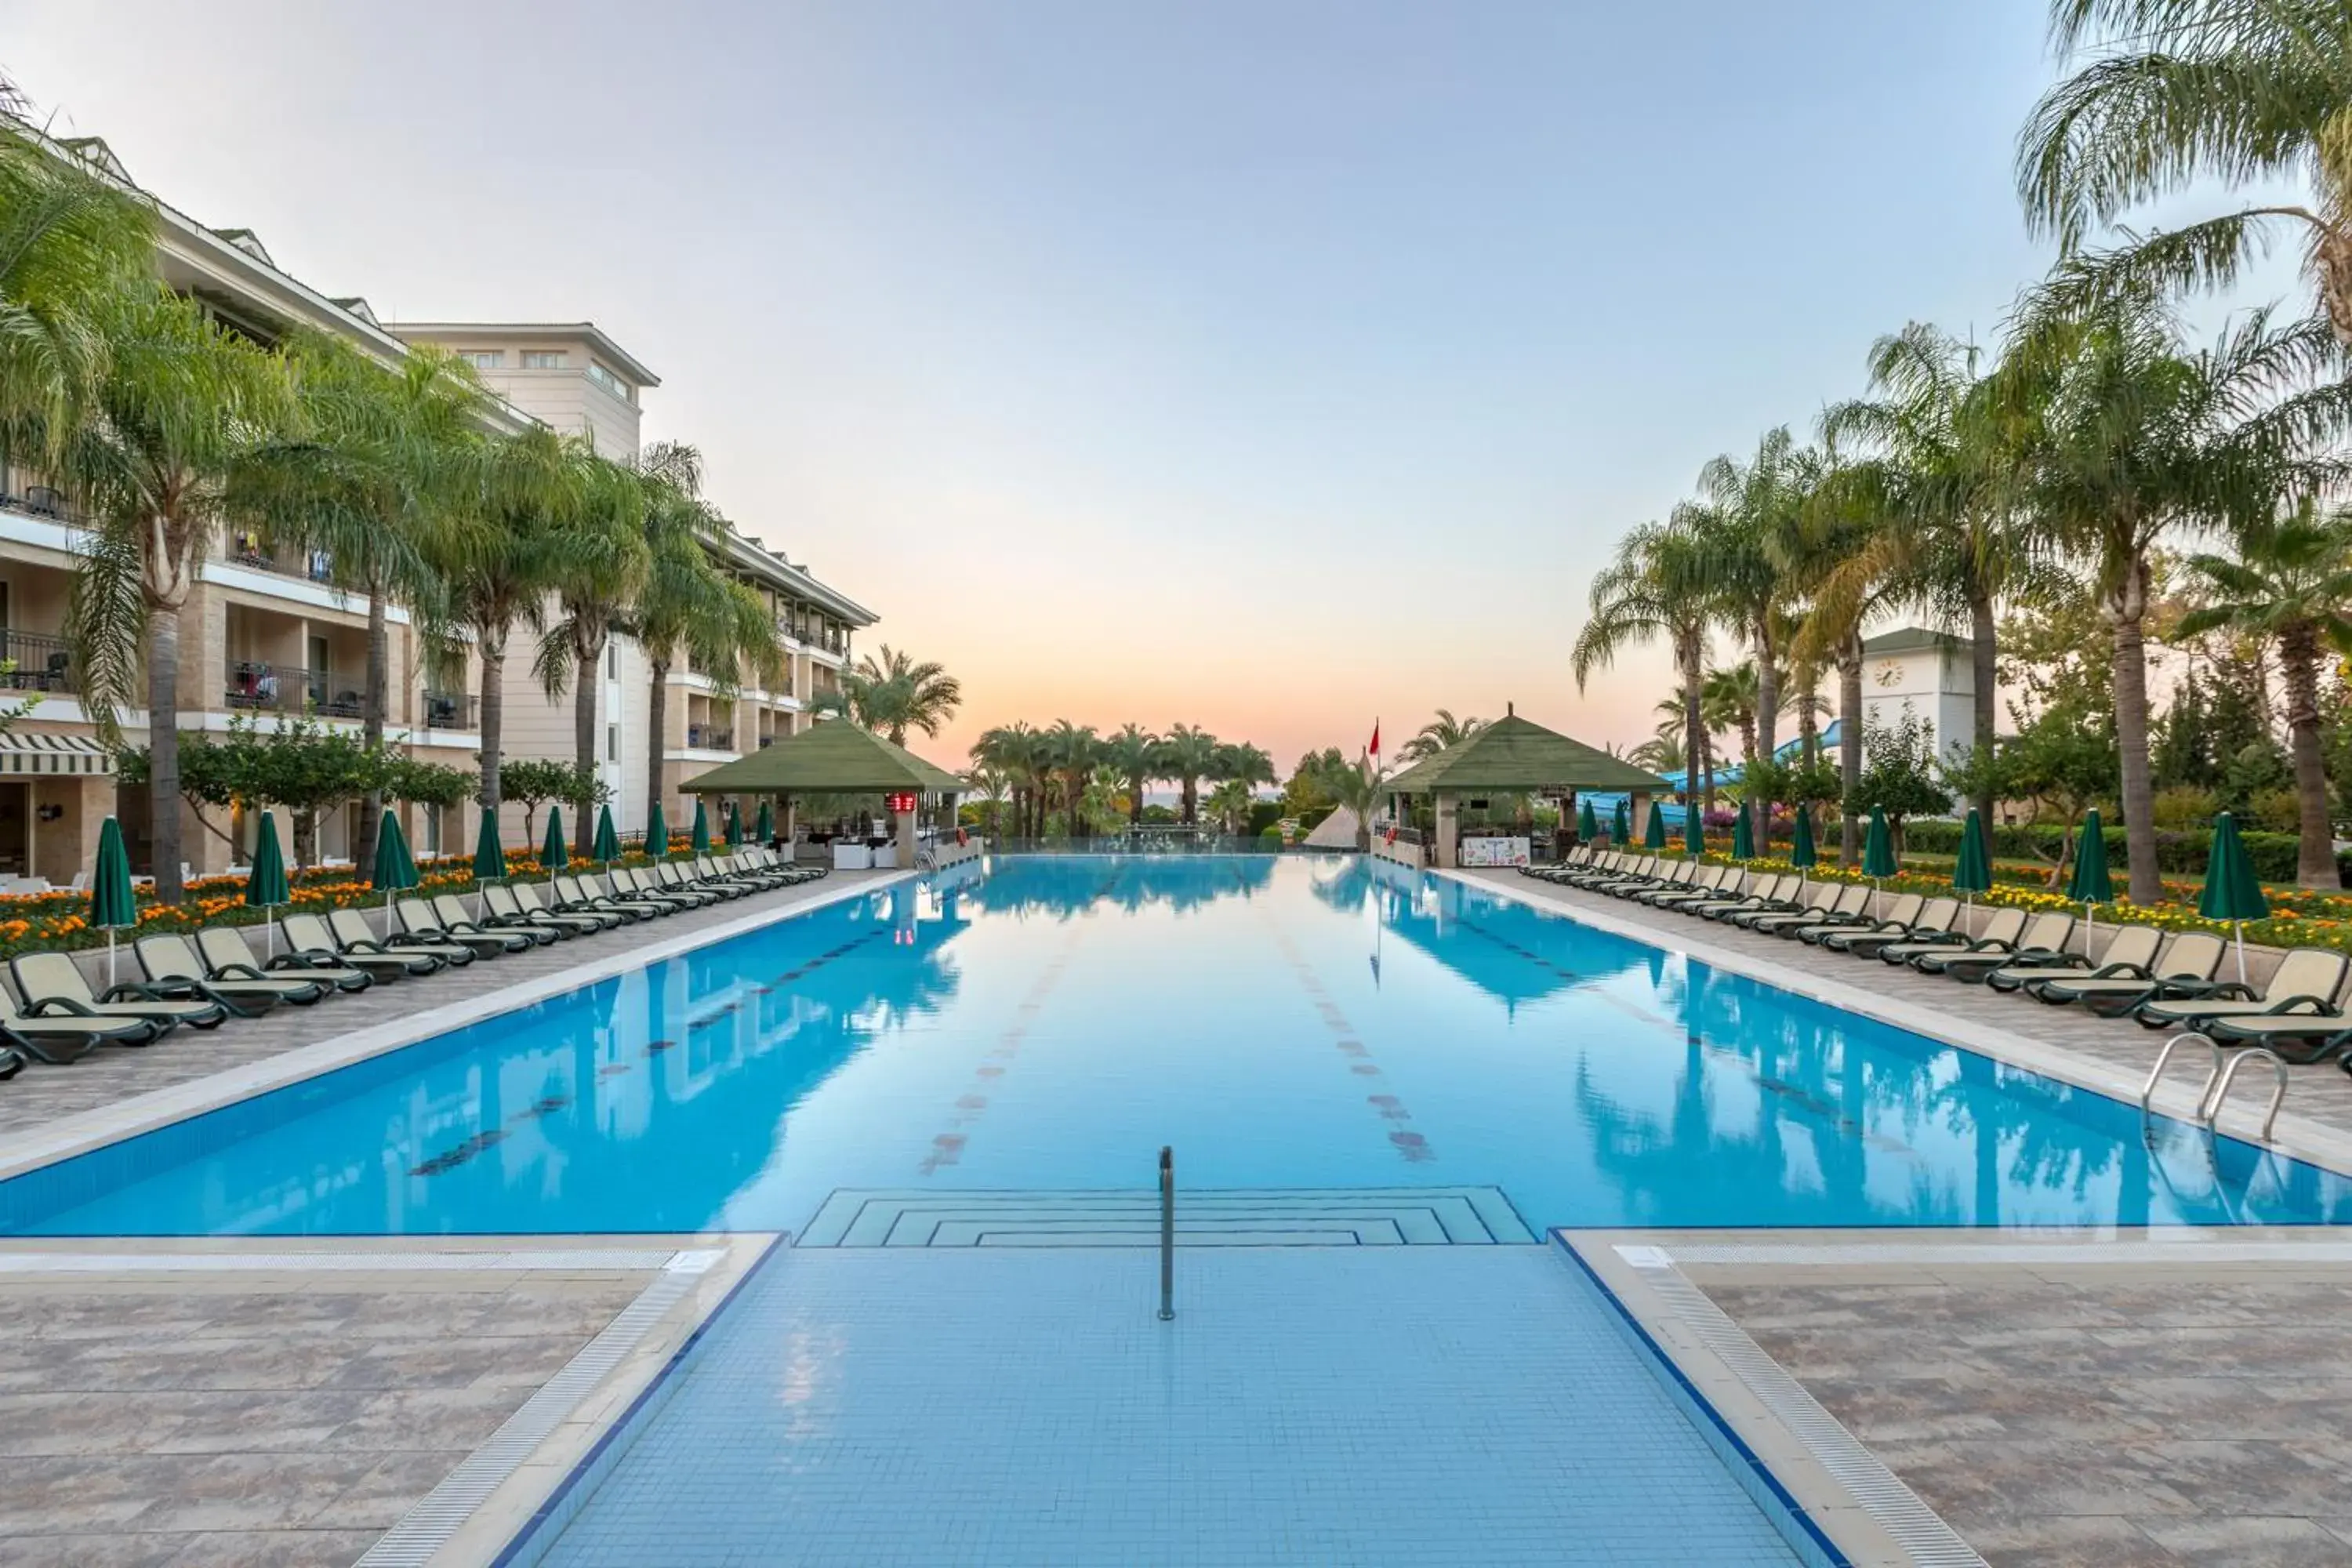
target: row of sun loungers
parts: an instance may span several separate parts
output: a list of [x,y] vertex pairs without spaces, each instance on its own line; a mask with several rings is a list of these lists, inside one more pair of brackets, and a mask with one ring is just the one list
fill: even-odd
[[1958,898],[1896,894],[1874,916],[1868,885],[1760,873],[1666,857],[1599,851],[1525,872],[1537,879],[1619,898],[2024,996],[2051,1005],[2076,1005],[2102,1016],[2132,1018],[2151,1028],[2200,1031],[2222,1045],[2267,1045],[2291,1062],[2336,1058],[2352,1072],[2352,1014],[2345,1008],[2352,955],[2332,948],[2293,949],[2262,986],[2217,979],[2228,945],[2210,931],[2168,933],[2149,925],[2118,925],[2095,963],[2071,949],[2077,921],[2072,913],[1995,908],[1972,935]]
[[613,868],[605,879],[560,874],[544,883],[485,884],[477,913],[453,894],[397,898],[386,932],[379,935],[360,909],[281,916],[282,943],[257,945],[250,928],[230,926],[137,938],[131,948],[143,977],[93,990],[71,954],[57,952],[22,953],[9,962],[15,987],[0,985],[0,1078],[13,1077],[31,1060],[69,1064],[105,1044],[144,1047],[181,1026],[212,1030],[233,1017],[257,1016],[279,1005],[311,1005],[331,996],[610,930],[814,879],[824,875],[824,867],[797,865],[761,848],[642,868]]

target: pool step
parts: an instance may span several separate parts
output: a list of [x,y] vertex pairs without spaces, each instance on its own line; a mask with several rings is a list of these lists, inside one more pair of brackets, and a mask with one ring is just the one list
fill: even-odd
[[[1537,1239],[1497,1187],[1406,1187],[1402,1188],[1179,1190],[1175,1239],[1181,1246],[1258,1247],[1533,1244]],[[831,1195],[795,1243],[812,1247],[1152,1247],[1160,1239],[1158,1194],[1135,1190],[943,1193],[933,1190],[840,1190]]]

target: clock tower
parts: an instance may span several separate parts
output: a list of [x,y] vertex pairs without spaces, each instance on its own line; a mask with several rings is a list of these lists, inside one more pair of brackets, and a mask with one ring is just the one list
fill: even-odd
[[1892,725],[1906,710],[1928,721],[1937,753],[1947,758],[1964,753],[1973,742],[1973,668],[1965,639],[1919,626],[1906,626],[1866,639],[1863,646],[1863,691],[1865,729]]

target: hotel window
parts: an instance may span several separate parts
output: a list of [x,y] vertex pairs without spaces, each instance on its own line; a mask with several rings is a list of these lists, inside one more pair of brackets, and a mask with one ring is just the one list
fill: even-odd
[[615,395],[625,401],[632,400],[632,388],[629,384],[600,363],[591,360],[587,369],[588,376],[604,386]]
[[478,370],[487,370],[501,368],[503,361],[503,351],[492,350],[457,350],[457,357]]
[[560,351],[522,351],[520,358],[521,368],[528,370],[555,370],[564,368],[565,353]]
[[619,762],[619,726],[615,724],[608,724],[606,737],[607,762]]
[[619,676],[618,662],[618,648],[616,643],[607,643],[607,679],[617,679]]

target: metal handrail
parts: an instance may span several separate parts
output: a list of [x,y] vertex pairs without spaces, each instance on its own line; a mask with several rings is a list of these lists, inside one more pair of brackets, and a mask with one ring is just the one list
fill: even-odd
[[2257,1058],[2268,1059],[2274,1071],[2275,1080],[2273,1094],[2262,1121],[2259,1136],[2264,1143],[2270,1141],[2273,1123],[2288,1088],[2289,1077],[2286,1062],[2274,1052],[2262,1046],[2243,1048],[2209,1084],[2206,1096],[2200,1100],[2200,1115],[2209,1128],[2213,1128],[2236,1076],[2248,1060]]
[[1160,1301],[1158,1315],[1161,1321],[1172,1321],[1174,1314],[1172,1302],[1174,1225],[1174,1186],[1172,1166],[1172,1147],[1164,1145],[1160,1154],[1160,1175],[1161,1216],[1160,1237]]
[[2224,1055],[2222,1048],[2201,1032],[2191,1031],[2178,1034],[2168,1039],[2158,1058],[2144,1086],[2139,1103],[2144,1113],[2151,1109],[2153,1096],[2177,1049],[2183,1044],[2194,1040],[2208,1047],[2210,1058],[2208,1079],[2199,1091],[2197,1119],[2203,1121],[2205,1103],[2215,1080],[2222,1069]]

